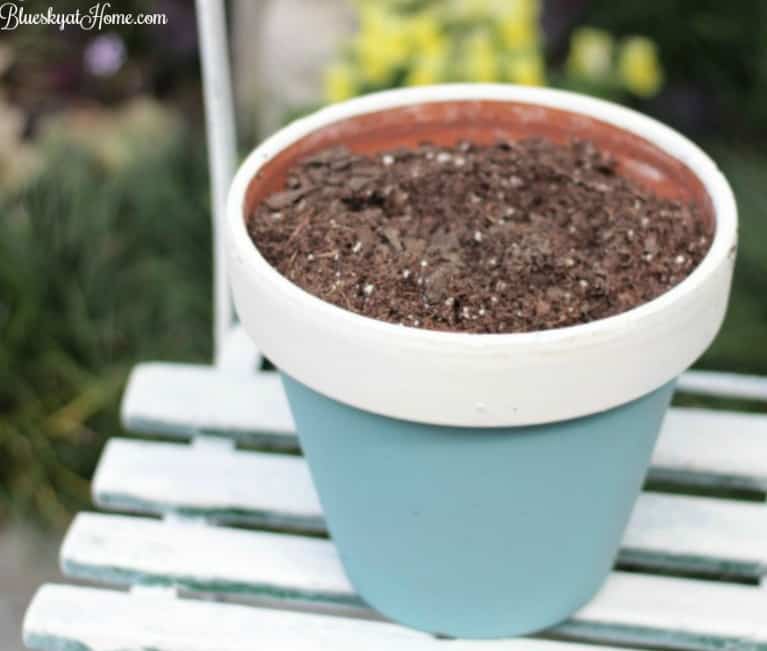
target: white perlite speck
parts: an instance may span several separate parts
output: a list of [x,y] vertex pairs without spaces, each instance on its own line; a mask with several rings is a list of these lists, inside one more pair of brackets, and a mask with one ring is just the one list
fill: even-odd
[[362,247],[362,245],[361,241],[357,241],[354,245],[352,249],[353,252],[356,253],[360,251]]
[[481,232],[476,230],[473,237],[476,242],[482,242],[483,236]]
[[386,154],[382,157],[382,161],[384,165],[389,166],[393,164],[395,160],[393,156],[388,154]]
[[370,296],[373,292],[375,288],[373,284],[366,284],[363,289],[363,293],[364,292],[366,296]]

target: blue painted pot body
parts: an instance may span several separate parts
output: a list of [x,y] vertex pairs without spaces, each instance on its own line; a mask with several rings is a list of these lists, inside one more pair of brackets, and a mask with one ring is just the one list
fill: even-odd
[[519,635],[543,629],[563,620],[593,597],[609,573],[642,482],[674,386],[672,382],[630,403],[590,416],[543,425],[502,428],[458,428],[403,421],[363,411],[325,397],[283,374],[283,383],[331,533],[350,581],[368,604],[395,621],[432,633],[469,638],[493,638]]

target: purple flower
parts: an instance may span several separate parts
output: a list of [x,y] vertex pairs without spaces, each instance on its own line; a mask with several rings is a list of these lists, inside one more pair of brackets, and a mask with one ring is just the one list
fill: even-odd
[[126,58],[126,49],[122,39],[118,34],[111,33],[98,36],[91,40],[84,52],[84,64],[87,71],[94,76],[111,76],[121,68]]

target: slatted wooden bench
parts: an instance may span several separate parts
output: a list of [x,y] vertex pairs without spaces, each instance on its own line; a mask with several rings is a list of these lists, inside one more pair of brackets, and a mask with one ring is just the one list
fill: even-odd
[[[199,649],[220,651],[249,648],[386,648],[430,649],[446,643],[381,621],[355,595],[325,534],[321,509],[296,440],[288,408],[275,372],[175,364],[145,364],[134,370],[123,403],[125,425],[145,435],[142,439],[115,438],[106,447],[94,480],[94,502],[111,513],[82,513],[74,520],[62,546],[61,562],[64,572],[74,578],[126,588],[130,591],[57,585],[43,586],[31,604],[25,623],[25,642],[35,649]],[[597,598],[566,622],[547,632],[545,637],[564,641],[541,644],[576,651],[573,642],[683,649],[767,649],[767,575],[767,415],[675,407],[668,416],[654,456],[649,485],[675,491],[645,490],[637,503],[613,573]],[[767,400],[767,380],[731,377],[730,392]],[[689,391],[722,384],[727,375],[692,373],[680,382]],[[489,643],[500,648],[531,647],[532,641]],[[232,359],[260,359],[252,349]],[[483,647],[489,644],[463,642],[452,647]],[[171,386],[178,400],[164,400]]]
[[[71,524],[61,550],[61,565],[66,575],[93,585],[43,585],[30,604],[24,623],[24,640],[30,648],[51,651],[203,651],[400,649],[410,651],[596,651],[606,645],[663,649],[767,651],[767,415],[675,408],[668,415],[653,460],[647,486],[636,506],[614,569],[598,596],[568,620],[534,638],[488,642],[447,641],[384,622],[356,596],[325,533],[322,511],[296,440],[292,418],[275,372],[261,370],[261,357],[239,327],[233,327],[218,235],[215,273],[216,365],[210,366],[158,363],[143,364],[134,370],[123,401],[124,426],[143,438],[113,438],[105,449],[93,483],[93,499],[102,512],[81,513]],[[234,160],[233,128],[222,0],[198,0],[215,213],[219,221]],[[687,372],[679,382],[686,392],[767,401],[767,379],[719,373]]]

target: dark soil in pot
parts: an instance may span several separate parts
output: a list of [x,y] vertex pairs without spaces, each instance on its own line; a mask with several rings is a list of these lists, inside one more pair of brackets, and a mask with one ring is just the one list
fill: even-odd
[[342,146],[329,147],[304,158],[289,169],[282,189],[255,205],[248,218],[248,231],[263,256],[288,279],[324,300],[366,316],[406,326],[476,333],[501,333],[534,331],[585,323],[624,312],[661,295],[689,275],[708,251],[712,236],[709,222],[697,202],[664,197],[623,174],[618,160],[588,139],[557,143],[542,137],[478,144],[464,139],[453,146],[428,144],[373,153],[355,153]]

